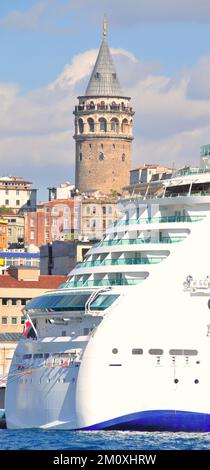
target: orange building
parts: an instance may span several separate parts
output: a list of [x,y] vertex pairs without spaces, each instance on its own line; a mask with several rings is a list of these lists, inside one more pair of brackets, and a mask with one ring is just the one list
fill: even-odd
[[7,248],[8,240],[8,232],[7,228],[8,222],[6,219],[2,218],[0,218],[0,250],[3,250]]

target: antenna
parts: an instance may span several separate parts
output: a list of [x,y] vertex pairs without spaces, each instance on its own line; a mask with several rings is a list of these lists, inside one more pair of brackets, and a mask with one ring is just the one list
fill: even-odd
[[104,15],[103,26],[103,37],[106,38],[107,34],[107,24],[106,15]]

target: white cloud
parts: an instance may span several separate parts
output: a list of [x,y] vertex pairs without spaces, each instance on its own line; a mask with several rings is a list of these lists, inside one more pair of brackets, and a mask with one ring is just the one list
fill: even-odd
[[[91,50],[74,57],[71,63],[65,66],[64,70],[55,81],[44,88],[33,90],[25,95],[21,95],[19,88],[14,84],[8,85],[0,84],[0,142],[1,172],[8,173],[20,174],[46,185],[58,183],[57,177],[70,179],[74,172],[74,142],[72,137],[74,130],[74,119],[72,113],[78,94],[83,94],[98,51]],[[202,97],[198,93],[199,89],[203,88],[203,76],[208,76],[210,58],[202,58],[193,68],[171,78],[163,75],[159,72],[157,64],[149,64],[138,61],[130,52],[122,50],[112,50],[121,73],[119,74],[127,96],[132,96],[132,102],[136,112],[135,119],[134,166],[149,161],[176,166],[187,163],[198,163],[200,145],[210,142],[210,98],[208,86]],[[133,77],[129,82],[127,73],[128,70]],[[194,87],[192,92],[192,83]]]
[[[75,35],[79,32],[86,31],[91,27],[97,28],[99,19],[106,12],[108,19],[114,28],[118,28],[125,27],[126,29],[131,28],[135,25],[139,25],[147,23],[178,22],[210,22],[210,0],[130,0],[129,3],[120,0],[37,0],[31,7],[24,10],[12,10],[5,16],[0,18],[0,25],[6,28],[27,31],[43,31],[53,33],[66,33]],[[65,25],[68,18],[68,27]]]
[[40,30],[40,23],[48,7],[52,4],[52,0],[40,0],[30,8],[24,11],[18,10],[14,10],[9,13],[4,17],[0,17],[0,25],[10,29],[22,30],[27,31],[36,31]]

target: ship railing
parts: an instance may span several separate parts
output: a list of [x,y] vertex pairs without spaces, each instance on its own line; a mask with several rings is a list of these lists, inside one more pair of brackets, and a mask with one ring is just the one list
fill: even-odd
[[128,219],[120,220],[114,223],[113,226],[115,227],[127,225],[140,224],[145,224],[162,223],[166,223],[195,222],[203,220],[204,216],[205,215],[199,216],[191,215],[193,216],[172,216],[154,217],[148,218]]
[[161,237],[156,239],[152,239],[150,236],[149,238],[145,238],[137,239],[139,238],[131,239],[118,239],[104,240],[94,246],[94,248],[96,247],[109,246],[115,245],[140,244],[147,244],[156,243],[154,244],[161,243],[177,243],[184,240],[184,237]]

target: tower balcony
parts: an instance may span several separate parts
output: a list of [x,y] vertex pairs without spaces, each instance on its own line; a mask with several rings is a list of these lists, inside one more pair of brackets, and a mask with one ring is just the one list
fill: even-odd
[[111,104],[103,105],[105,106],[98,104],[94,105],[81,105],[75,106],[74,114],[86,115],[86,114],[99,112],[104,113],[127,113],[133,117],[134,113],[133,108],[128,106],[116,105],[109,105]]
[[111,139],[113,138],[114,140],[119,139],[129,140],[129,141],[134,139],[133,135],[128,133],[119,133],[111,131],[103,132],[98,131],[100,132],[91,132],[79,133],[75,133],[73,137],[74,139],[84,141],[82,140],[89,139],[93,139],[97,138],[102,139],[107,139],[105,138]]

